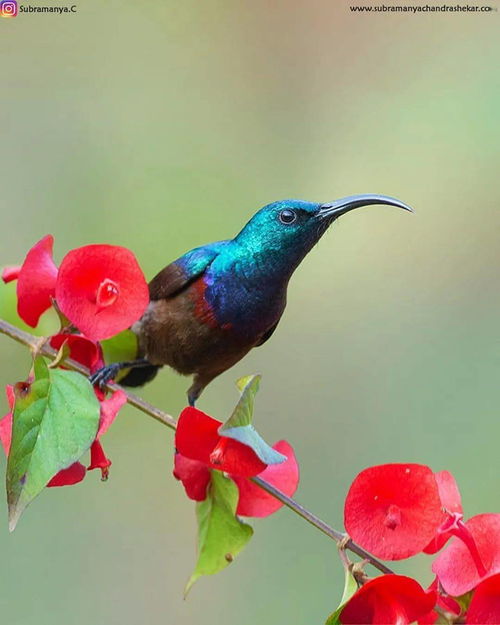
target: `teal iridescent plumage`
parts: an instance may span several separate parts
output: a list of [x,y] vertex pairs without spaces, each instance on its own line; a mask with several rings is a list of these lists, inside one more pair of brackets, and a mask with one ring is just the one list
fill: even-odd
[[393,198],[376,195],[356,195],[331,203],[322,204],[296,200],[285,200],[272,203],[259,210],[233,239],[214,243],[193,249],[163,269],[150,283],[150,304],[142,319],[132,327],[138,338],[139,350],[137,361],[109,365],[93,376],[92,381],[101,384],[115,375],[120,368],[131,367],[130,373],[122,380],[123,384],[134,386],[142,384],[154,376],[160,366],[169,365],[181,374],[194,375],[194,382],[187,394],[192,405],[207,384],[215,377],[236,363],[252,348],[263,344],[273,333],[285,309],[288,282],[295,269],[336,218],[352,209],[372,204],[387,204],[410,210],[409,206]]

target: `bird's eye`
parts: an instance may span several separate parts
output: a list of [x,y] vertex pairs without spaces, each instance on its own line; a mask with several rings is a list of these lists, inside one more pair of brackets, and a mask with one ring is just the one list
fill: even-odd
[[279,219],[283,224],[287,224],[287,225],[292,223],[297,219],[297,215],[295,211],[288,209],[286,209],[281,211],[279,215]]

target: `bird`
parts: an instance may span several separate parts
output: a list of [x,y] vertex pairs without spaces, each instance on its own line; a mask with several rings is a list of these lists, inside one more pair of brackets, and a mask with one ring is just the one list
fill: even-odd
[[180,374],[195,376],[187,394],[189,404],[193,407],[208,383],[238,362],[252,349],[266,343],[274,333],[285,310],[289,280],[300,263],[328,229],[339,217],[354,209],[370,205],[391,205],[413,213],[410,206],[393,197],[374,194],[360,194],[325,203],[318,203],[293,199],[273,202],[260,209],[234,238],[215,242],[192,249],[160,271],[149,283],[150,302],[144,314],[131,328],[137,338],[138,350],[136,359],[106,365],[89,378],[91,383],[102,387],[123,369],[130,369],[119,382],[126,386],[141,386],[154,378],[160,368],[167,365]]

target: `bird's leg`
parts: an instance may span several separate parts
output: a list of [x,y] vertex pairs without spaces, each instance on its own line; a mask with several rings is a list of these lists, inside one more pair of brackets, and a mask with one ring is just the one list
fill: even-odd
[[189,389],[187,394],[189,406],[194,406],[197,400],[203,391],[206,385],[204,381],[202,383],[200,376],[195,376],[193,383]]
[[131,368],[135,368],[151,366],[151,363],[147,360],[143,358],[137,360],[112,363],[101,368],[94,373],[89,378],[89,380],[92,385],[96,385],[100,388],[103,389],[108,382],[115,377],[120,370]]

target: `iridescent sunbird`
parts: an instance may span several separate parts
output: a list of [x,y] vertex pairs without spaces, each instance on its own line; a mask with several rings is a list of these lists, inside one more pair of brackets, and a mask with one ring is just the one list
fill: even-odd
[[181,374],[195,376],[187,395],[190,405],[194,404],[206,386],[216,377],[234,365],[253,348],[264,344],[274,332],[286,307],[287,287],[293,272],[334,221],[351,210],[368,205],[389,205],[412,211],[408,205],[394,198],[382,195],[361,194],[322,204],[298,200],[285,200],[272,203],[259,210],[233,239],[220,241],[192,249],[160,271],[149,283],[150,303],[144,315],[131,328],[138,338],[137,360],[109,364],[91,377],[91,383],[103,385],[124,368],[131,369],[120,382],[127,386],[140,386],[153,378],[161,366],[168,365]]

